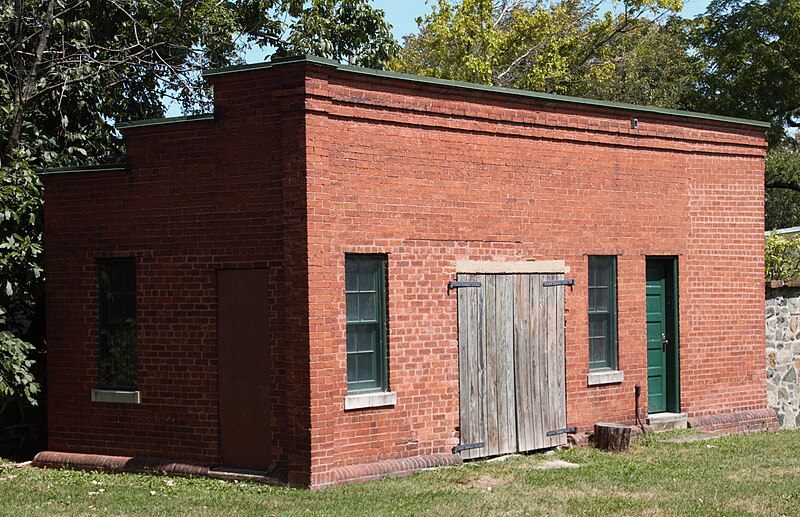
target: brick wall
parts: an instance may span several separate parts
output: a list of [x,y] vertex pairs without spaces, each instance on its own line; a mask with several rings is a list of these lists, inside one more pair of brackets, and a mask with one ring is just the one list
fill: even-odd
[[[239,78],[235,81],[217,81],[217,120],[148,127],[134,127],[124,130],[133,171],[46,177],[46,249],[49,374],[49,449],[64,451],[165,457],[219,464],[216,313],[216,269],[266,267],[271,276],[265,294],[271,304],[269,341],[272,348],[273,453],[277,462],[291,468],[293,482],[307,483],[309,468],[307,310],[304,179],[302,73],[285,76]],[[137,268],[137,338],[139,405],[91,403],[90,393],[97,383],[97,287],[96,258],[135,255]]]
[[[679,257],[682,409],[691,415],[764,408],[762,295],[763,283],[763,133],[730,126],[638,114],[639,129],[631,129],[631,114],[425,86],[321,72],[310,77],[307,126],[309,231],[310,334],[312,345],[312,481],[323,481],[329,468],[393,457],[444,452],[459,442],[456,293],[447,294],[446,283],[455,278],[457,260],[565,259],[577,284],[566,292],[567,422],[584,430],[600,420],[634,423],[634,384],[643,386],[642,405],[646,408],[645,291],[645,256]],[[388,253],[389,366],[390,388],[399,396],[396,407],[343,412],[346,391],[344,253]],[[587,254],[618,255],[619,364],[626,378],[621,384],[588,387]]]
[[[433,86],[352,74],[307,62],[213,77],[217,120],[127,129],[126,134],[133,171],[49,177],[46,181],[46,249],[50,390],[50,448],[61,451],[156,456],[219,463],[216,369],[216,269],[239,267],[269,267],[270,336],[274,458],[297,484],[329,484],[330,473],[355,464],[447,452],[458,442],[457,295],[446,293],[458,260],[565,260],[577,285],[566,291],[567,424],[586,429],[599,419],[633,423],[633,385],[646,387],[645,306],[645,256],[678,256],[680,273],[681,379],[682,408],[692,416],[764,408],[762,292],[764,132],[744,126]],[[389,381],[399,400],[394,407],[343,411],[346,392],[344,253],[388,253]],[[96,258],[137,256],[139,385],[143,404],[132,406],[90,403],[89,392],[96,384],[97,345]],[[587,387],[587,254],[618,255],[619,363],[626,377],[621,384]]]

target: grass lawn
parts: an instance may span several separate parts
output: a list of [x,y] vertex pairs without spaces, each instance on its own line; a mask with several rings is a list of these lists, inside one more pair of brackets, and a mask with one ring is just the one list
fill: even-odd
[[[472,462],[461,467],[422,472],[414,476],[312,492],[243,483],[226,483],[215,480],[176,478],[127,474],[109,474],[29,468],[0,468],[0,515],[289,515],[485,515],[520,514],[657,515],[800,515],[800,431],[730,437],[674,444],[665,440],[685,437],[687,433],[650,436],[636,443],[629,454],[611,454],[583,448],[545,455],[512,456],[502,461]],[[581,465],[576,468],[540,468],[546,462],[560,460]]]

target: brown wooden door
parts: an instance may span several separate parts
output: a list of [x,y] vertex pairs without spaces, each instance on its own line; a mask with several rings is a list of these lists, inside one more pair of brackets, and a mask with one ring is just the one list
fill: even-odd
[[218,295],[218,354],[220,441],[223,464],[230,467],[257,470],[266,470],[270,463],[271,421],[271,409],[269,393],[270,361],[267,334],[268,307],[266,301],[267,271],[263,269],[244,269],[240,270],[221,270],[217,271]]
[[547,432],[566,427],[564,337],[564,286],[544,287],[543,282],[564,279],[563,274],[459,274],[458,280],[464,282],[480,282],[480,287],[461,287],[458,293],[460,410],[460,433],[462,445],[485,443],[483,447],[461,451],[464,458],[485,457],[552,447],[566,443],[566,434],[547,436]]

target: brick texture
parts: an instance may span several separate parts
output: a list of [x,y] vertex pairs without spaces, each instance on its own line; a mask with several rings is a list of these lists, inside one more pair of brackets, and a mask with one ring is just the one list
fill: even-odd
[[[446,454],[459,442],[458,371],[456,294],[446,292],[458,260],[565,260],[577,284],[566,291],[567,421],[584,432],[599,420],[634,424],[634,385],[647,386],[644,303],[646,256],[675,256],[679,263],[681,408],[692,417],[765,408],[763,353],[763,173],[765,146],[763,131],[747,126],[408,83],[304,63],[214,77],[216,120],[125,130],[133,171],[51,177],[46,180],[46,248],[50,398],[50,450],[170,457],[214,463],[220,461],[217,414],[215,269],[265,266],[273,273],[264,293],[272,305],[270,344],[275,365],[271,372],[274,462],[289,469],[289,483],[325,486],[351,466]],[[389,384],[399,399],[394,407],[343,411],[346,389],[344,253],[388,254]],[[96,383],[97,343],[95,258],[137,256],[139,384],[143,404],[133,407],[89,402],[89,393]],[[587,254],[618,255],[619,364],[626,377],[621,384],[588,387]]]

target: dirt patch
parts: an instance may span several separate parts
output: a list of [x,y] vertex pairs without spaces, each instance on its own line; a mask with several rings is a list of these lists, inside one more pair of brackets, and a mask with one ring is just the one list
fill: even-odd
[[465,484],[465,488],[469,489],[487,491],[491,491],[495,487],[500,485],[504,483],[504,480],[491,476],[486,475],[480,477]]

